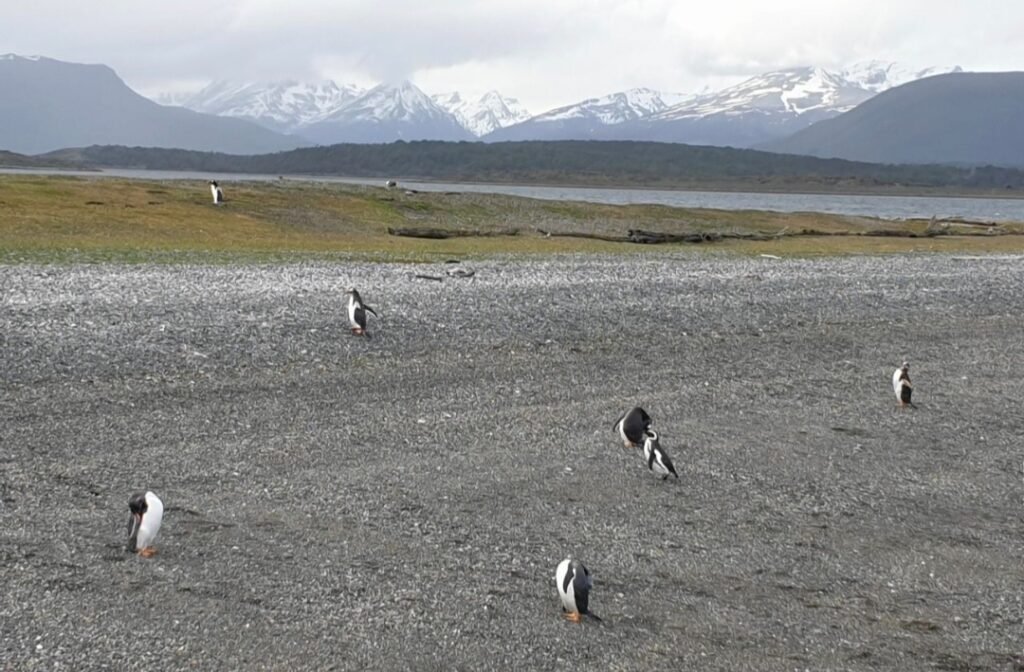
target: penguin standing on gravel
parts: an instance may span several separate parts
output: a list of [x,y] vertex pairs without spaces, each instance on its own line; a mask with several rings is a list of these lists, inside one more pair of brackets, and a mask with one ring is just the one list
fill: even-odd
[[640,407],[635,407],[622,415],[616,422],[612,429],[618,432],[626,448],[634,448],[639,446],[644,442],[646,433],[652,421],[649,415]]
[[651,430],[647,430],[643,448],[643,452],[645,461],[649,470],[655,473],[662,475],[662,480],[666,480],[671,473],[678,480],[679,477],[669,456],[660,445],[658,432]]
[[901,409],[908,406],[915,407],[911,400],[913,390],[909,375],[909,362],[903,362],[900,368],[895,371],[892,376],[893,389],[897,399],[897,404]]
[[371,307],[364,304],[358,292],[355,288],[349,288],[346,292],[348,299],[348,304],[347,309],[351,326],[351,330],[354,335],[363,335],[369,337],[367,329],[367,312],[373,313],[376,318],[377,314]]
[[593,584],[589,571],[580,561],[567,558],[557,566],[555,579],[557,588],[562,604],[562,609],[566,619],[575,623],[580,623],[584,615],[596,621],[601,621],[599,617],[589,612],[589,593]]
[[225,201],[224,194],[217,181],[211,180],[209,183],[214,205],[222,205]]
[[130,517],[127,547],[129,551],[137,553],[142,557],[149,558],[157,552],[154,543],[161,527],[164,508],[161,500],[151,491],[134,493],[129,500]]

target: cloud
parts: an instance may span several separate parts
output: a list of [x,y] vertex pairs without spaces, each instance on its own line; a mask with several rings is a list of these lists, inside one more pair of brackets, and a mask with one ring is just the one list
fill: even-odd
[[808,64],[836,68],[867,59],[896,60],[912,66],[961,64],[968,69],[1020,69],[1018,37],[1024,25],[1024,7],[993,0],[977,0],[970,4],[944,0],[836,0],[828,3],[806,0],[720,0],[710,3],[681,3],[674,0],[433,0],[391,0],[387,2],[360,0],[177,0],[172,3],[144,3],[115,0],[34,0],[30,13],[19,3],[1,3],[0,20],[7,38],[0,51],[41,54],[74,61],[107,63],[133,85],[150,91],[180,83],[226,79],[253,81],[330,78],[364,85],[409,77],[429,91],[497,89],[520,98],[534,111],[637,86],[685,92],[729,84],[768,70]]

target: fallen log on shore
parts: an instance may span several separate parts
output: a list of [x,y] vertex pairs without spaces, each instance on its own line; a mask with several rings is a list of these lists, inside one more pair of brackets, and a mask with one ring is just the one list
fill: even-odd
[[389,227],[387,230],[389,235],[395,236],[431,239],[446,239],[462,237],[490,237],[515,236],[519,234],[519,229],[501,229],[492,231],[445,229],[423,227]]

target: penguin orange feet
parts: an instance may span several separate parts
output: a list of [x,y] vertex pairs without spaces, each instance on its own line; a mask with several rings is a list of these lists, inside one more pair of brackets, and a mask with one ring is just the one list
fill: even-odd
[[152,546],[148,546],[138,551],[138,556],[145,558],[150,558],[154,556],[157,552],[156,548]]
[[575,623],[581,623],[581,615],[578,611],[576,612],[569,612],[564,614],[565,618],[569,621]]

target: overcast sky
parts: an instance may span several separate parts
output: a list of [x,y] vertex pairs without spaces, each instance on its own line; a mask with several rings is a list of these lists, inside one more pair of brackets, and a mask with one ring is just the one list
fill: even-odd
[[492,0],[177,0],[161,2],[138,0],[7,0],[0,4],[0,51],[111,65],[134,89],[149,94],[167,90],[195,89],[212,80],[269,81],[279,79],[322,80],[369,85],[406,77],[430,94],[448,91],[482,92],[493,88],[518,99],[534,113],[587,98],[639,86],[684,93],[725,86],[762,72],[801,65],[839,68],[869,59],[893,60],[910,67],[961,65],[966,70],[1024,70],[1024,2],[1013,0],[772,0]]

